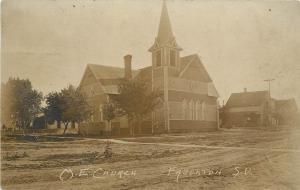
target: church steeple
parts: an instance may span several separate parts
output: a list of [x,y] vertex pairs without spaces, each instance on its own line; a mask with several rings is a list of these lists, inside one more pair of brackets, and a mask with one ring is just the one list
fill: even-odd
[[178,51],[182,50],[177,44],[175,38],[174,34],[173,34],[170,20],[165,0],[163,0],[162,10],[161,13],[160,20],[157,37],[155,39],[154,45],[148,50],[151,52],[155,51],[159,48],[166,46],[174,48],[178,50]]
[[165,0],[163,2],[163,3],[159,26],[157,38],[157,42],[162,45],[162,44],[167,43],[174,39],[174,36],[172,30],[171,23],[169,18],[168,11],[167,9]]
[[176,40],[173,34],[171,25],[165,0],[163,0],[163,4],[162,9],[160,20],[157,37],[155,38],[155,42],[149,50],[152,54],[152,62],[153,68],[164,66],[179,70],[179,62],[180,52],[182,49],[177,45]]

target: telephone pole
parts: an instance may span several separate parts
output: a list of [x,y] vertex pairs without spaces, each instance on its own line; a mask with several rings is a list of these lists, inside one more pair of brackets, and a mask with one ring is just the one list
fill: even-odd
[[275,80],[276,79],[266,79],[263,81],[268,82],[269,88],[269,98],[271,98],[271,82]]
[[268,95],[269,93],[267,108],[267,126],[271,126],[272,124],[272,114],[271,99],[271,82],[275,80],[276,79],[266,79],[263,81],[268,82],[269,88]]

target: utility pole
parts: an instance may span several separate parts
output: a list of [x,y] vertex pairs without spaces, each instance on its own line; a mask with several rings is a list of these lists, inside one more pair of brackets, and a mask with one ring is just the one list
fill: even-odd
[[266,79],[263,81],[268,82],[269,86],[269,97],[271,100],[271,82],[275,80],[276,79]]
[[268,82],[269,88],[268,93],[269,91],[268,95],[269,94],[268,100],[268,104],[266,105],[268,105],[267,110],[267,119],[268,117],[267,121],[267,125],[270,126],[271,122],[271,115],[272,111],[271,106],[271,82],[275,80],[276,79],[266,79],[263,81]]

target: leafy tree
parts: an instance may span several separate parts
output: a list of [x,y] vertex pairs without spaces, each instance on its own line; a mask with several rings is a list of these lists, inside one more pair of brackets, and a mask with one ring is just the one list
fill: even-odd
[[117,115],[116,110],[117,112],[115,105],[113,103],[109,102],[106,102],[102,105],[103,119],[108,122],[108,128],[110,129],[108,129],[111,133],[112,128],[111,127],[111,121],[115,118],[116,118]]
[[45,112],[47,116],[49,122],[56,120],[59,126],[61,122],[64,124],[64,128],[63,135],[65,135],[65,133],[69,124],[70,123],[75,124],[76,121],[78,124],[90,116],[91,110],[87,102],[86,103],[86,99],[74,86],[70,85],[68,87],[61,90],[61,92],[53,92],[49,94],[46,98],[47,107],[45,108]]
[[112,98],[118,108],[122,110],[123,114],[127,115],[130,123],[131,130],[131,134],[134,135],[135,128],[132,122],[136,122],[140,133],[141,133],[141,127],[142,121],[160,104],[159,99],[162,95],[161,91],[155,90],[151,90],[150,87],[152,86],[143,81],[133,80],[126,80],[119,84],[119,94],[116,96],[112,96]]
[[91,110],[91,109],[87,102],[85,98],[74,86],[70,85],[69,86],[61,91],[62,102],[61,106],[62,110],[61,120],[64,124],[64,130],[63,135],[64,135],[70,122],[75,123],[75,122],[79,123],[86,119],[90,116]]
[[47,122],[52,123],[55,121],[57,122],[57,127],[59,128],[61,127],[61,123],[62,111],[63,111],[61,105],[62,107],[62,102],[63,100],[61,94],[57,92],[50,92],[46,97],[46,102],[47,106],[43,110],[46,116],[47,120]]
[[41,102],[43,98],[42,93],[34,89],[33,88],[31,83],[28,79],[10,78],[6,84],[2,85],[3,89],[2,88],[2,93],[3,109],[6,122],[7,122],[19,128],[19,129],[23,129],[23,133],[28,128],[29,128],[31,123],[36,116],[41,110]]

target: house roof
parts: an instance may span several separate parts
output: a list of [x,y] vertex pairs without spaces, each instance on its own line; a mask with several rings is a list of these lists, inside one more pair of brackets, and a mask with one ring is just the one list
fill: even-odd
[[268,97],[268,91],[256,91],[252,92],[248,92],[236,93],[232,93],[229,99],[226,104],[226,107],[230,108],[231,107],[239,107],[256,106],[260,106]]
[[295,99],[291,98],[293,99],[278,100],[276,100],[275,105],[276,105],[276,109],[283,109],[281,108],[288,109],[297,109],[297,105]]

